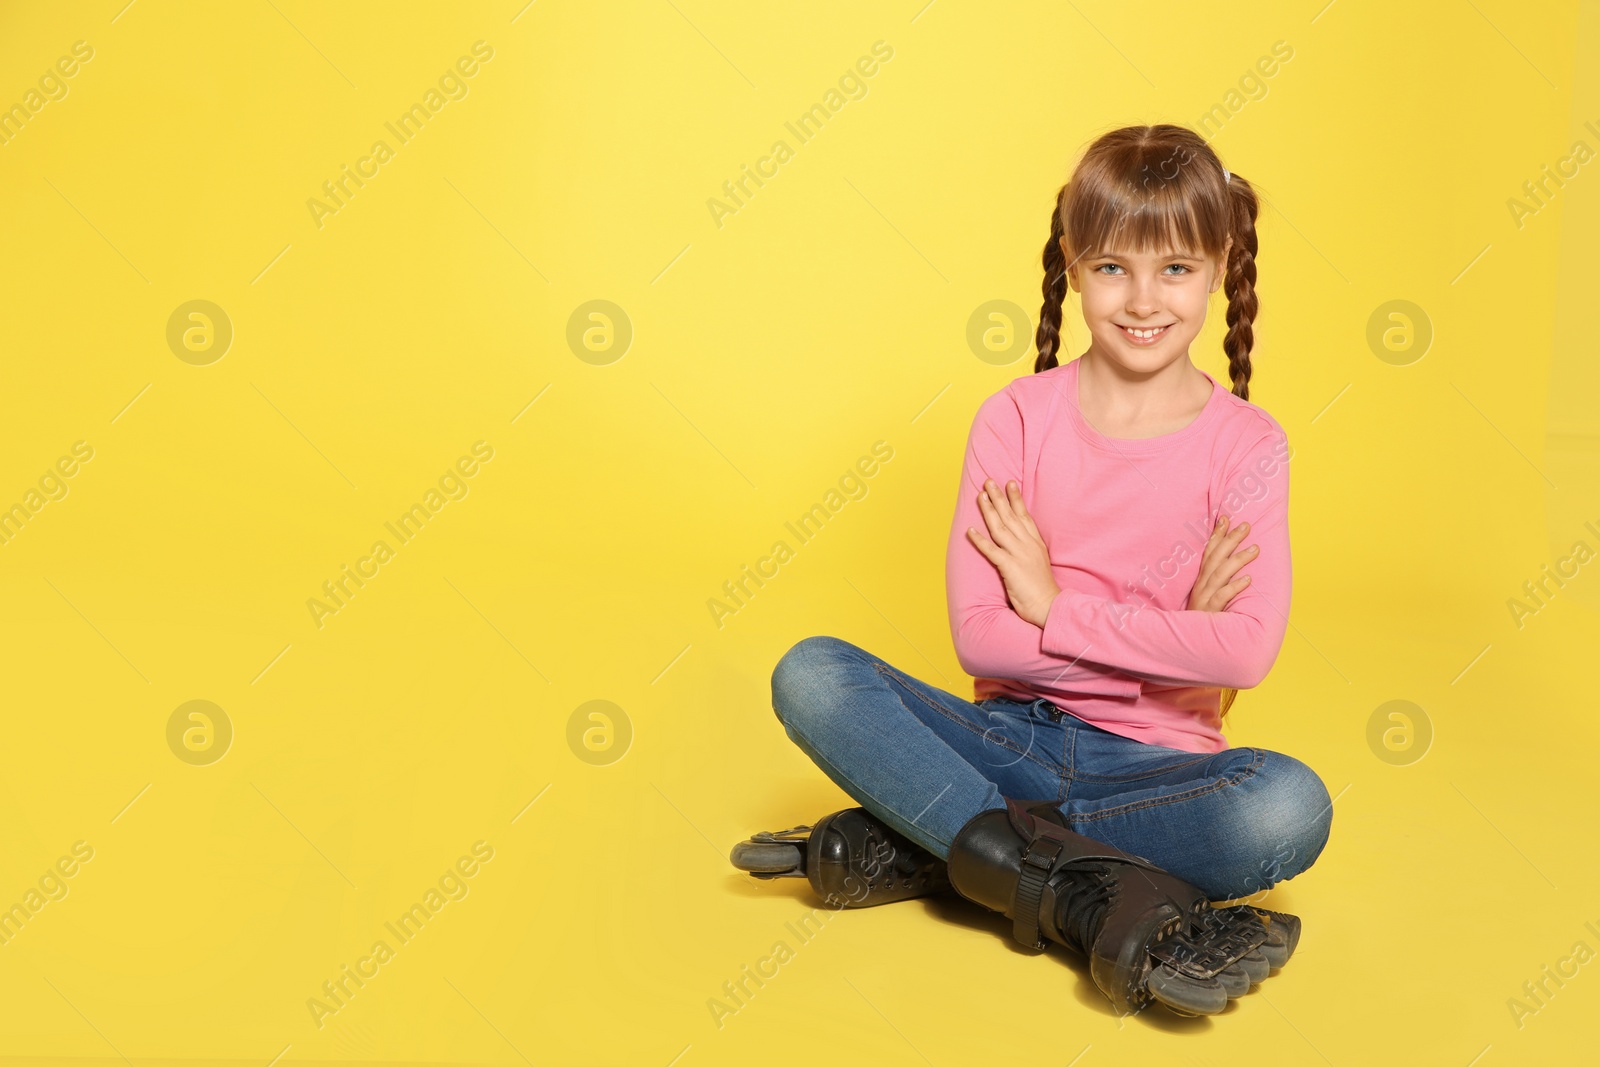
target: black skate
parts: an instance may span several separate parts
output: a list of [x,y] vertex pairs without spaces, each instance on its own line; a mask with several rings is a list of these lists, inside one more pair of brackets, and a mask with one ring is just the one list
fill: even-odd
[[834,907],[862,908],[949,891],[950,885],[944,861],[892,828],[864,808],[856,807],[826,815],[814,825],[803,825],[776,832],[761,832],[734,847],[730,856],[733,865],[757,878],[806,877],[823,901]]
[[1135,1013],[1158,1001],[1179,1015],[1215,1014],[1289,959],[1301,933],[1298,917],[1243,905],[1216,909],[1198,888],[1146,860],[1067,829],[1064,817],[1054,802],[1007,800],[1007,809],[982,811],[963,827],[952,844],[948,872],[953,888],[962,896],[1013,919],[1013,937],[1035,950],[1054,940],[1088,957],[1092,979],[1119,1013]]

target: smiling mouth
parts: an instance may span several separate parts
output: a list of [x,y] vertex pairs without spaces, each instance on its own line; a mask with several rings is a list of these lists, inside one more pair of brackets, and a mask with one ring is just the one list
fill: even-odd
[[1118,324],[1120,329],[1132,336],[1144,340],[1153,339],[1161,335],[1174,324],[1169,324],[1154,328],[1132,328]]

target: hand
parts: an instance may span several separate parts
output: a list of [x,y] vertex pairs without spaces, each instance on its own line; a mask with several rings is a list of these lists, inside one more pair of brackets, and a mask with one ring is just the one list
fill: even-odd
[[971,526],[967,532],[968,538],[1000,572],[1009,601],[1018,615],[1037,626],[1043,628],[1051,604],[1060,591],[1054,579],[1047,547],[1023,504],[1019,482],[1009,481],[1003,494],[992,479],[988,479],[978,497],[978,503],[993,541]]
[[1189,610],[1222,611],[1235,595],[1247,587],[1251,576],[1245,575],[1233,581],[1228,581],[1238,570],[1257,557],[1259,548],[1254,544],[1236,554],[1233,550],[1249,530],[1248,521],[1228,530],[1228,517],[1224,515],[1220,519],[1205,547],[1199,574],[1188,604]]

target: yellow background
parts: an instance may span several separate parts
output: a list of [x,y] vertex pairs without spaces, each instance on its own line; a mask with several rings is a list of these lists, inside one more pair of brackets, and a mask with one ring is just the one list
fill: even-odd
[[[1600,181],[1593,161],[1519,226],[1507,202],[1600,129],[1600,5],[1302,3],[1005,5],[506,2],[436,5],[109,1],[0,11],[0,106],[18,102],[77,40],[95,53],[0,151],[0,507],[19,502],[78,440],[95,454],[0,552],[7,760],[0,781],[0,907],[19,901],[78,840],[94,854],[0,951],[0,1054],[24,1062],[842,1063],[1292,1063],[1558,1063],[1592,1058],[1600,969],[1586,966],[1519,1027],[1507,1002],[1582,943],[1600,951],[1593,678],[1600,579],[1588,566],[1519,630],[1507,602],[1600,524],[1594,276]],[[1212,146],[1263,195],[1254,401],[1275,414],[1295,446],[1293,623],[1274,672],[1227,717],[1230,740],[1304,758],[1337,796],[1331,841],[1314,867],[1266,898],[1307,924],[1293,963],[1217,1019],[1117,1018],[1070,955],[1015,952],[1002,920],[927,901],[837,915],[803,946],[786,929],[816,905],[802,882],[756,884],[726,862],[733,843],[851,803],[786,738],[770,707],[770,672],[782,652],[813,633],[845,637],[931,682],[970,696],[946,629],[942,559],[965,436],[978,403],[1033,365],[986,363],[965,342],[972,310],[1002,298],[1037,316],[1041,250],[1055,193],[1087,141],[1125,123],[1198,121],[1220,105]],[[495,456],[320,629],[306,605],[480,440]],[[894,456],[752,600],[718,626],[708,604],[881,439]],[[306,1006],[480,840],[494,857],[320,1029]],[[494,56],[320,228],[307,205],[479,40]],[[168,748],[168,719],[191,699],[222,707],[235,733],[223,759],[195,767]],[[200,298],[224,309],[235,336],[220,361],[192,366],[166,343],[173,310]],[[1380,360],[1366,339],[1375,308],[1411,300],[1432,323],[1431,349],[1405,367]],[[1434,735],[1424,758],[1395,766],[1368,746],[1368,720],[1388,700],[1414,701]],[[785,130],[881,39],[894,53],[808,144]],[[619,761],[585,762],[567,724],[592,699],[614,702],[633,734]],[[616,303],[634,331],[621,359],[569,347],[569,319],[592,299]],[[796,955],[720,1029],[707,1004],[782,939]],[[707,203],[782,138],[794,158],[719,226]],[[1220,294],[1193,360],[1225,381]],[[1279,40],[1294,50],[1269,79],[1250,76]],[[1088,341],[1069,300],[1067,354]]]

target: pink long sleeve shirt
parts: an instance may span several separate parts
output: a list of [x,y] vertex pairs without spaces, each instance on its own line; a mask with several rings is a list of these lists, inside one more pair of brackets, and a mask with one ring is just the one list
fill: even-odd
[[[1221,732],[1220,703],[1223,688],[1248,689],[1264,680],[1285,637],[1291,594],[1287,437],[1266,411],[1235,396],[1208,374],[1213,394],[1197,418],[1176,432],[1145,439],[1107,439],[1086,422],[1077,403],[1080,357],[1050,370],[1018,378],[982,403],[971,427],[948,549],[946,571],[949,618],[958,662],[974,679],[974,700],[1001,697],[1027,702],[1040,698],[1110,733],[1190,752],[1217,752],[1229,747]],[[989,533],[976,498],[990,477],[1001,488],[1014,479],[1049,551],[1052,572],[1060,591],[1042,628],[1021,618],[1010,606],[998,569],[968,540],[967,528]],[[1186,610],[1206,542],[1223,513],[1251,528],[1238,546],[1259,545],[1259,553],[1240,570],[1252,579],[1220,612]]]

